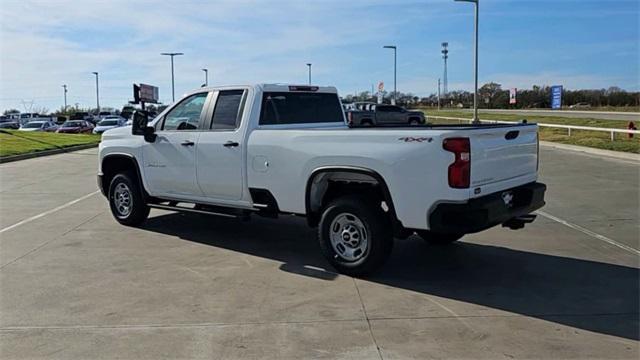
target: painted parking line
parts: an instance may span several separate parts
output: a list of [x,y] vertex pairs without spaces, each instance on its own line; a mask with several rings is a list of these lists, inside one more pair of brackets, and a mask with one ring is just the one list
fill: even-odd
[[31,217],[9,226],[4,228],[0,230],[0,234],[10,230],[38,219],[51,214],[68,207],[73,205],[94,195],[100,192],[98,189],[97,191],[93,192],[71,201],[64,204],[55,208],[39,214]]
[[639,250],[618,242],[603,235],[594,232],[581,226],[572,223],[547,213],[542,211],[537,211],[537,213],[549,219],[557,222],[561,224],[583,233],[599,240],[605,242],[622,249],[626,251],[636,255],[640,255],[640,250]]

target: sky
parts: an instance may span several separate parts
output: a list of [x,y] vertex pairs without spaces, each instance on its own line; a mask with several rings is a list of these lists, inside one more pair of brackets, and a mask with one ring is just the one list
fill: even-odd
[[[393,53],[383,45],[397,45],[397,90],[423,96],[437,92],[437,80],[443,76],[442,42],[449,42],[448,78],[450,90],[473,90],[473,4],[448,0],[297,0],[121,1],[60,1],[0,0],[0,110],[16,108],[22,111],[35,108],[58,109],[63,105],[63,83],[68,86],[68,105],[95,106],[95,71],[100,73],[100,106],[120,107],[132,98],[132,83],[144,83],[158,86],[161,102],[171,103],[171,81],[170,60],[160,52],[183,52],[185,56],[175,57],[175,85],[176,99],[205,82],[203,68],[209,68],[209,85],[260,83],[307,83],[307,63],[312,63],[313,84],[336,86],[342,95],[366,91],[383,80],[386,90],[393,90]],[[619,87],[635,91],[640,90],[639,0],[480,0],[479,45],[479,84],[492,81],[502,84],[503,88],[530,88],[534,85],[561,85],[570,89]]]

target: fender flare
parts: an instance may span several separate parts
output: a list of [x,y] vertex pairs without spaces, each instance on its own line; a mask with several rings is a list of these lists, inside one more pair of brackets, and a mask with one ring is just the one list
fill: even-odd
[[367,175],[373,177],[379,185],[382,192],[383,198],[388,208],[388,212],[392,218],[394,228],[402,228],[402,223],[398,220],[392,197],[386,182],[382,176],[377,172],[371,169],[367,168],[351,166],[325,166],[314,169],[308,177],[305,192],[305,211],[308,224],[313,227],[316,226],[319,221],[319,216],[311,210],[310,202],[311,188],[313,184],[313,180],[319,175],[323,173],[340,172],[349,172]]

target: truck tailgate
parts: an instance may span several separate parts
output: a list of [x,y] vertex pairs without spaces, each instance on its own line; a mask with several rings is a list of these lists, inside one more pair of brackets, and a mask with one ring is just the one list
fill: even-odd
[[497,127],[473,130],[470,135],[471,151],[471,187],[483,186],[530,175],[535,176],[537,172],[538,152],[537,125],[532,124],[525,126],[515,126]]

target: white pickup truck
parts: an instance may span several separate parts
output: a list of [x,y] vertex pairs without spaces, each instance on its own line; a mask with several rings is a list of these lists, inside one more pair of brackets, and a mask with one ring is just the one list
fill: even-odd
[[144,221],[152,208],[246,218],[252,214],[273,217],[288,213],[306,217],[309,226],[317,227],[320,246],[326,259],[341,273],[362,276],[379,268],[390,255],[394,238],[407,237],[415,233],[431,243],[444,244],[456,241],[464,235],[500,225],[516,229],[533,220],[532,212],[544,205],[545,185],[537,182],[538,158],[537,124],[434,125],[352,128],[347,126],[338,94],[334,87],[262,84],[258,85],[201,88],[186,95],[151,121],[144,111],[136,112],[132,126],[113,129],[104,133],[99,149],[98,185],[109,201],[113,216],[123,225],[137,225]]

